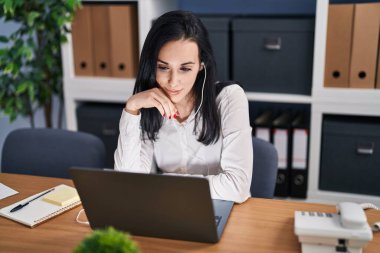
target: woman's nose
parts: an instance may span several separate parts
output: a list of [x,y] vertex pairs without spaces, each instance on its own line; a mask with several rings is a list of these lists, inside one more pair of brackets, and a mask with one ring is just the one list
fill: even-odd
[[180,81],[179,76],[175,71],[171,71],[169,75],[169,77],[168,84],[173,87],[175,87]]

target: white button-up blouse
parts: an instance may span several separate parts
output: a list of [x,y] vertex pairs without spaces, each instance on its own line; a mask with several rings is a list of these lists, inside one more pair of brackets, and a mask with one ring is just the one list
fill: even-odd
[[[148,140],[142,141],[140,125],[141,114],[137,115],[132,115],[123,110],[120,121],[120,132],[117,148],[114,155],[115,163],[115,170],[144,173],[155,173],[157,166],[164,173],[171,173],[205,177],[209,180],[211,196],[214,199],[223,199],[243,203],[250,195],[250,187],[252,174],[253,156],[251,129],[249,121],[248,100],[242,88],[237,85],[230,85],[222,89],[216,100],[218,111],[221,116],[221,135],[217,142],[206,146],[197,140],[197,133],[194,134],[194,110],[187,120],[181,123],[174,119],[164,118],[162,126],[158,133],[157,140],[153,141]],[[201,119],[198,128],[202,126]]]

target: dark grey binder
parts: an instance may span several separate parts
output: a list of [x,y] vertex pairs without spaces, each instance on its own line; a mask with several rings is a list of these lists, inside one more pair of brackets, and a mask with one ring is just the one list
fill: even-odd
[[[290,189],[289,196],[297,198],[306,198],[307,192],[308,170],[308,157],[309,135],[309,128],[306,122],[304,113],[301,112],[296,115],[291,124],[292,138],[291,156],[290,179]],[[300,153],[304,154],[304,157],[299,157],[299,155],[295,153],[295,147],[300,148],[301,145],[304,150]],[[306,161],[299,164],[305,163],[301,166],[295,163],[298,158]],[[301,134],[301,138],[306,138],[306,143],[298,136]],[[296,143],[300,141],[302,143]]]
[[[289,156],[291,148],[291,133],[290,135],[291,127],[292,113],[289,111],[283,111],[278,117],[274,119],[272,123],[273,129],[273,133],[272,137],[273,143],[277,149],[279,156],[279,162],[277,178],[275,190],[275,196],[285,197],[289,195],[290,171],[290,161]],[[277,145],[275,138],[279,131],[286,131],[286,146],[284,147],[281,145]],[[286,149],[284,150],[278,150],[278,146]],[[281,157],[282,153],[286,153],[285,157]],[[283,158],[286,161],[282,161]]]

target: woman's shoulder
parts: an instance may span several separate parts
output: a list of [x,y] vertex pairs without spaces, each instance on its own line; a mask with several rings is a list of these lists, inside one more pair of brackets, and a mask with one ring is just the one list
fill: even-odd
[[241,83],[239,83],[235,81],[227,81],[223,82],[217,82],[216,84],[216,88],[217,100],[221,101],[225,99],[240,99],[243,97],[247,98],[246,97],[244,91],[244,90],[240,84]]
[[229,123],[231,119],[237,120],[240,119],[244,119],[249,113],[249,106],[248,99],[243,89],[240,85],[236,83],[232,83],[224,87],[220,92],[216,99],[217,108],[222,120],[223,124],[226,124],[226,118]]

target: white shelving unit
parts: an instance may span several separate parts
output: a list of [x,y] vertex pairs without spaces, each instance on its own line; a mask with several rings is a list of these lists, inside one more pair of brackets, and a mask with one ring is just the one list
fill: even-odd
[[[86,101],[117,102],[123,103],[127,101],[128,97],[132,95],[135,79],[118,78],[96,77],[80,77],[75,75],[74,66],[72,42],[71,34],[68,34],[68,43],[62,44],[63,74],[65,105],[67,128],[75,131],[77,130],[76,109],[78,103]],[[145,38],[151,26],[151,22],[160,15],[168,11],[177,9],[177,0],[138,0],[132,1],[124,0],[120,0],[116,2],[132,2],[137,3],[138,13],[138,28],[140,52]],[[100,2],[98,1],[84,1],[87,2]],[[105,0],[101,2],[112,2]]]
[[322,129],[323,114],[380,116],[380,89],[324,88],[324,81],[325,59],[327,26],[329,0],[317,0],[314,52],[312,91],[311,125],[309,170],[308,201],[315,202],[320,202],[335,203],[339,201],[370,202],[380,206],[380,197],[337,192],[325,191],[319,189],[319,178]]
[[[312,92],[311,96],[299,95],[247,92],[248,100],[281,103],[311,104],[310,148],[308,194],[307,201],[318,202],[335,203],[340,201],[371,202],[380,206],[380,197],[325,191],[319,190],[319,174],[322,127],[323,114],[352,115],[363,115],[380,116],[380,90],[376,90],[333,88],[324,88],[325,55],[328,9],[329,0],[317,0],[313,73]],[[71,130],[77,130],[76,113],[77,104],[84,101],[94,101],[124,103],[132,93],[135,79],[129,79],[94,77],[81,77],[75,76],[73,60],[72,39],[68,34],[68,43],[62,45],[62,55],[63,59],[65,104],[67,127]],[[129,2],[137,2],[138,7],[139,37],[140,51],[151,25],[151,21],[163,13],[177,8],[177,0],[137,0]]]
[[260,92],[246,92],[247,97],[249,101],[264,102],[285,103],[290,103],[311,104],[312,98],[313,97],[305,95],[285,94],[264,93]]

